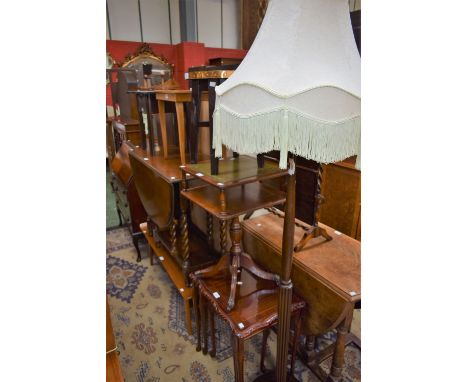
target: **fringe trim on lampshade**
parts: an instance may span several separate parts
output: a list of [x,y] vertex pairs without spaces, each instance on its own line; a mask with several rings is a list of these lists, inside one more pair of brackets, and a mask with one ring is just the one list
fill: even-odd
[[279,109],[264,113],[247,116],[242,116],[218,106],[213,115],[213,145],[216,157],[222,157],[222,144],[241,154],[257,154],[275,150],[280,150],[280,168],[287,169],[287,155],[288,151],[296,155],[324,164],[336,162],[357,154],[356,168],[360,169],[360,115],[336,123],[316,120],[299,112],[283,109]]

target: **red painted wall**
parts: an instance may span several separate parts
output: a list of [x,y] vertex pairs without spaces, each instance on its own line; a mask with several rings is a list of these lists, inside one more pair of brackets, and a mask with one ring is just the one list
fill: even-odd
[[[217,57],[232,58],[244,58],[247,52],[246,50],[215,48],[205,47],[204,43],[190,42],[183,42],[176,45],[165,44],[149,43],[155,54],[165,57],[170,63],[174,64],[174,78],[184,89],[188,89],[188,81],[184,79],[184,75],[190,67],[204,65],[208,64],[208,59]],[[126,55],[133,54],[142,43],[136,42],[113,40],[106,40],[106,51],[110,53],[117,62],[123,61]],[[109,87],[107,87],[107,95],[106,100],[108,105],[112,105]]]

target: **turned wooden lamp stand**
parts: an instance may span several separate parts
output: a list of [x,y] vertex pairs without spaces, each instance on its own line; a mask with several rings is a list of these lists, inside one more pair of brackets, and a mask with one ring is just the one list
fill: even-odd
[[[231,310],[235,305],[236,290],[239,270],[245,268],[254,274],[267,279],[276,281],[279,289],[278,312],[278,330],[277,334],[278,342],[276,370],[258,377],[256,381],[281,381],[294,380],[293,375],[287,373],[289,337],[293,289],[291,278],[292,258],[294,243],[295,211],[295,190],[296,184],[295,163],[293,159],[289,159],[289,170],[281,170],[275,165],[265,161],[263,168],[259,168],[256,159],[241,156],[229,161],[220,161],[219,175],[210,175],[210,163],[203,163],[181,166],[183,177],[183,192],[181,190],[182,214],[185,215],[189,201],[200,206],[209,213],[223,220],[232,220],[230,233],[232,241],[231,256],[225,254],[217,265],[205,270],[203,276],[207,277],[215,274],[224,268],[229,267],[231,275],[231,287],[227,310]],[[258,209],[271,207],[285,202],[285,213],[282,252],[282,265],[279,278],[262,270],[255,265],[248,255],[243,253],[240,244],[241,235],[239,220],[239,216]],[[266,186],[259,181],[274,178],[286,175],[287,181],[287,191],[285,195]],[[195,188],[187,189],[187,175],[201,179],[209,185]]]

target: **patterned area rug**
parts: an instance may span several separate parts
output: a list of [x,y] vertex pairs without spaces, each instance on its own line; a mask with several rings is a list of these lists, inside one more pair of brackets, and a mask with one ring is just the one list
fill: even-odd
[[[107,291],[113,326],[124,376],[127,382],[164,382],[168,381],[189,382],[235,382],[232,361],[232,350],[230,344],[230,330],[225,322],[216,317],[216,335],[217,357],[213,358],[195,350],[195,336],[189,336],[185,328],[184,307],[182,299],[162,267],[158,265],[150,266],[145,247],[142,250],[142,262],[136,263],[137,254],[127,229],[119,228],[107,232]],[[259,373],[261,342],[261,333],[245,343],[245,381],[252,381]],[[348,382],[360,381],[360,350],[349,345],[345,354],[346,364],[343,381]],[[298,359],[295,369],[295,376],[299,381],[310,382],[319,381]],[[268,341],[265,365],[268,369],[273,367],[276,353],[276,336],[271,334]],[[319,339],[320,348],[333,341],[335,334],[331,332]],[[329,371],[331,358],[321,365],[325,371]],[[193,329],[196,322],[192,314]]]

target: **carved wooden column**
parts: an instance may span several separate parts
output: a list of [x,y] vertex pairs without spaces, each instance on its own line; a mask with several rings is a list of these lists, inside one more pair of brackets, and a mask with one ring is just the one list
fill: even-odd
[[238,271],[240,268],[240,258],[242,253],[241,240],[241,227],[238,215],[232,219],[230,230],[230,236],[232,244],[230,249],[231,259],[231,285],[230,298],[229,296],[227,311],[231,311],[235,304],[235,300],[237,285],[238,275]]
[[[181,205],[181,229],[180,236],[181,244],[182,268],[184,274],[185,282],[185,286],[190,286],[190,281],[188,276],[189,270],[189,256],[190,252],[189,247],[188,226],[187,215],[187,211],[189,207],[189,203],[186,199],[182,197],[180,205]],[[182,183],[182,189],[185,190],[187,189],[187,181],[186,174],[187,173],[183,172]]]
[[213,240],[213,216],[209,213],[207,211],[207,236],[208,242],[210,247],[213,248],[214,245]]
[[220,223],[220,245],[221,255],[225,255],[227,252],[227,221],[225,220],[221,220]]

